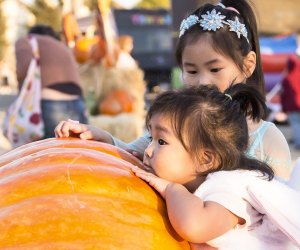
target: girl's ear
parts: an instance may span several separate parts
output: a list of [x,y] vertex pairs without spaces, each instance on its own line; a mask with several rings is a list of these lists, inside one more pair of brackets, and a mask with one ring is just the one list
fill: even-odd
[[213,169],[218,165],[217,162],[217,158],[215,154],[210,150],[203,150],[201,154],[201,158],[200,167],[201,168],[199,172],[205,172],[209,171]]
[[250,51],[244,59],[243,66],[243,70],[246,77],[247,78],[249,78],[253,73],[255,69],[256,65],[256,53],[254,51]]

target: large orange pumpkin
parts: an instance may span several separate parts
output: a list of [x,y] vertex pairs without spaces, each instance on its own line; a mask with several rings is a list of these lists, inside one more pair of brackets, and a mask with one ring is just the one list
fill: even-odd
[[179,238],[168,221],[165,205],[160,196],[143,181],[136,177],[129,169],[131,164],[140,165],[138,161],[128,153],[113,146],[98,142],[75,139],[57,139],[53,138],[31,143],[15,149],[0,157],[0,249],[121,249],[136,250],[153,249],[189,249],[189,244]]

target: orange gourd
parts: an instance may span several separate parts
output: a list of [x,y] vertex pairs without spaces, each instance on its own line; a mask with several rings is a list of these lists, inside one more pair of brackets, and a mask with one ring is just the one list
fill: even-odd
[[113,91],[100,103],[99,108],[100,114],[115,115],[122,113],[129,113],[133,111],[133,99],[129,93],[125,90],[122,90],[118,89],[120,90],[115,90]]
[[0,249],[121,249],[136,250],[147,249],[189,249],[189,244],[178,237],[168,221],[164,202],[158,194],[143,181],[135,176],[130,170],[130,164],[141,165],[139,161],[128,153],[113,146],[93,141],[85,141],[78,139],[57,139],[53,138],[27,144],[0,156]]
[[104,48],[101,47],[101,48],[97,46],[100,46],[99,37],[97,36],[91,37],[83,36],[79,38],[78,38],[75,43],[74,52],[75,57],[78,63],[82,63],[81,64],[86,62],[90,59],[92,47],[96,45],[99,50],[100,52],[100,49],[104,51]]

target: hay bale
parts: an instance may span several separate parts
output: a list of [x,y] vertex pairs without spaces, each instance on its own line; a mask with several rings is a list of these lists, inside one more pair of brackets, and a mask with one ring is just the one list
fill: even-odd
[[[114,136],[126,142],[132,141],[143,134],[145,113],[145,103],[144,96],[146,89],[146,84],[144,80],[144,73],[140,68],[132,69],[127,69],[107,68],[97,65],[89,65],[81,70],[81,75],[84,86],[84,93],[86,97],[93,92],[96,103],[94,105],[98,106],[98,103],[114,90],[119,89],[127,90],[133,99],[133,111],[130,113],[124,113],[114,116],[103,115],[99,114],[90,116],[89,121],[90,124],[103,129],[109,132]],[[90,96],[85,100],[89,101]]]
[[109,132],[114,136],[118,138],[127,143],[141,136],[144,132],[144,118],[131,113],[124,113],[114,116],[105,115],[91,116],[90,119],[90,124],[97,127],[101,128]]
[[140,115],[144,115],[145,103],[144,99],[144,95],[146,90],[146,85],[144,81],[144,74],[142,70],[138,69],[129,69],[127,70],[123,69],[109,68],[102,73],[104,73],[103,77],[104,79],[102,82],[101,93],[98,92],[99,100],[101,100],[114,90],[121,89],[126,90],[133,98],[133,113]]

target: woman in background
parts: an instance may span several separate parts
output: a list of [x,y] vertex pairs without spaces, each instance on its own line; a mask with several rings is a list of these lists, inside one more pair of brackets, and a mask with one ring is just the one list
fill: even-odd
[[[60,41],[58,36],[54,30],[51,27],[43,25],[36,25],[31,28],[28,33],[28,36],[33,36],[37,39],[40,57],[41,79],[41,90],[42,88],[41,99],[42,116],[45,127],[45,138],[54,137],[54,130],[57,124],[62,120],[68,119],[79,120],[80,122],[87,123],[87,120],[84,101],[83,100],[82,88],[77,64],[71,50]],[[27,36],[18,39],[15,45],[16,55],[16,72],[20,90],[21,88],[27,73],[28,68],[33,55]]]

